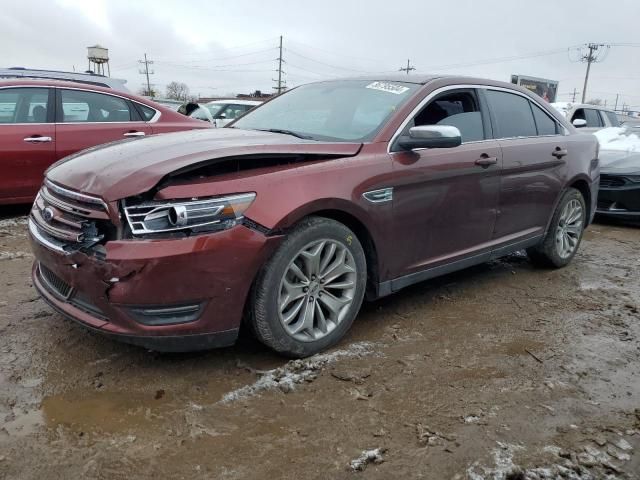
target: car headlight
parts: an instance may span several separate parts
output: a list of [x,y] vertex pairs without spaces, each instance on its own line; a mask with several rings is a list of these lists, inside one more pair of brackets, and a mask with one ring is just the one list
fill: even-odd
[[222,230],[233,227],[241,221],[245,212],[255,199],[256,193],[244,193],[221,197],[183,201],[149,201],[136,204],[124,204],[124,212],[133,235],[138,235],[169,232],[190,231],[195,233]]

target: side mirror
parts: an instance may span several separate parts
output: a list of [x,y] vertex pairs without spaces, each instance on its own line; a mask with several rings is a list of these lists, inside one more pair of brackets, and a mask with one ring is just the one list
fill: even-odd
[[451,148],[459,146],[462,142],[461,133],[457,127],[444,125],[426,125],[424,126],[418,126],[410,128],[408,136],[400,136],[398,144],[404,150],[410,150],[422,148]]
[[219,116],[220,119],[226,119],[227,117],[226,113],[221,113]]
[[583,119],[575,119],[572,121],[572,125],[577,128],[587,127],[587,121]]

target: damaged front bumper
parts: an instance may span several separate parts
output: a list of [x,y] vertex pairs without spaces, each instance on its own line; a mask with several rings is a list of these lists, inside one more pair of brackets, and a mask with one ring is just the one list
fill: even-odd
[[31,232],[30,239],[36,260],[32,272],[34,286],[45,300],[59,312],[91,329],[124,341],[160,351],[177,351],[198,350],[230,345],[236,340],[249,290],[257,272],[281,240],[278,236],[267,236],[241,224],[228,230],[178,239],[154,240],[119,240],[106,242],[104,257],[81,251],[69,252],[60,251]]

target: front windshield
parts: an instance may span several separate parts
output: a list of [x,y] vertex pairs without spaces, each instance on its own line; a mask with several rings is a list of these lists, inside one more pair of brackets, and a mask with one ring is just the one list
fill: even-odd
[[261,130],[285,130],[301,136],[317,140],[342,141],[370,141],[395,111],[415,93],[419,85],[401,82],[350,80],[343,80],[310,84],[301,86],[282,95],[248,113],[233,124],[234,128]]

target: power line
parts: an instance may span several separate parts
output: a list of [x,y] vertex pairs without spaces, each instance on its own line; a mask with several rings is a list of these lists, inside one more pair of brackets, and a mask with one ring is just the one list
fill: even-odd
[[417,69],[413,66],[410,66],[410,61],[411,60],[407,59],[407,65],[408,66],[399,68],[399,71],[403,71],[406,72],[407,76],[410,72]]
[[284,49],[289,53],[293,55],[307,60],[333,69],[369,74],[374,73],[383,73],[379,71],[364,70],[330,64],[304,55],[300,53],[293,50],[286,48],[288,49]]
[[211,70],[212,69],[233,67],[242,66],[256,65],[264,63],[269,63],[273,61],[270,59],[268,60],[264,60],[252,62],[238,63],[231,64],[213,65],[209,66],[199,65],[186,65],[181,63],[160,61],[156,61],[156,63],[166,65],[173,66],[177,66],[185,68],[200,68],[207,69]]
[[[266,49],[235,55],[221,57],[211,58],[204,58],[188,60],[181,60],[182,63],[190,63],[207,62],[223,60],[235,59],[267,52],[271,52],[274,50],[274,46]],[[171,62],[171,60],[162,60],[165,62]]]
[[341,57],[346,58],[352,60],[367,61],[379,63],[383,63],[383,61],[379,59],[373,59],[364,57],[354,56],[344,54],[330,51],[306,44],[298,41],[292,40],[288,40],[289,43],[297,44],[297,45],[324,53],[333,56]]
[[428,67],[427,71],[441,70],[466,67],[514,61],[524,59],[553,55],[561,53],[564,53],[568,50],[564,48],[563,49],[559,49],[544,51],[523,55],[500,57],[471,62]]
[[152,61],[147,59],[147,55],[148,54],[144,53],[144,60],[139,60],[139,63],[144,65],[144,69],[139,71],[140,74],[144,74],[146,77],[147,88],[145,94],[145,95],[149,96],[153,96],[153,91],[152,93],[149,75],[156,73],[153,71],[149,71],[149,65],[155,63]]

